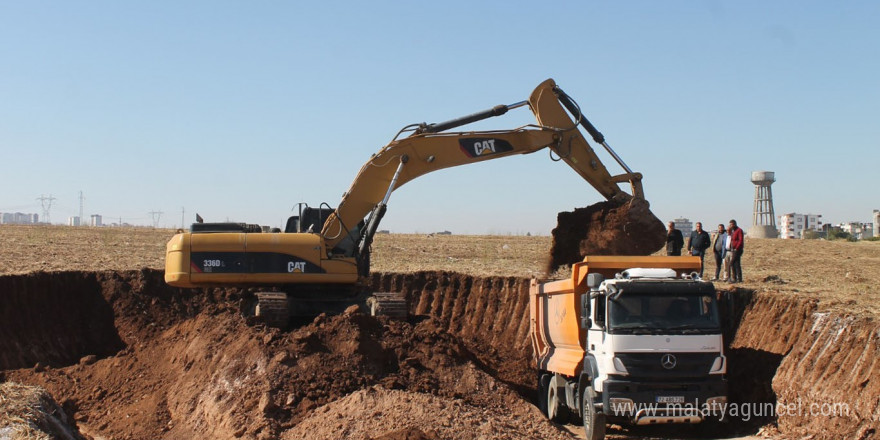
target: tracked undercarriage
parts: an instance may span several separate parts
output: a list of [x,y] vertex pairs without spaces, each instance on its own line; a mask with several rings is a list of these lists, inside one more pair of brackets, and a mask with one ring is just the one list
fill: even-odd
[[267,326],[282,329],[287,328],[291,318],[309,318],[321,313],[337,314],[354,305],[358,305],[363,312],[376,317],[384,316],[392,319],[405,320],[408,316],[408,303],[404,294],[398,293],[362,293],[348,300],[328,299],[319,300],[299,297],[280,291],[262,291],[254,293],[254,306],[247,308],[246,314],[252,310],[252,315]]

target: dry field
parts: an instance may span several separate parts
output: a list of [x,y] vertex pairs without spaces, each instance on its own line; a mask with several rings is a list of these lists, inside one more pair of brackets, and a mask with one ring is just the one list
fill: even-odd
[[165,243],[174,234],[173,230],[145,228],[129,228],[2,225],[0,229],[0,274],[17,274],[38,271],[48,272],[73,270],[78,271],[130,270],[144,268],[164,268]]
[[[747,240],[743,263],[745,282],[742,287],[788,295],[818,297],[821,309],[834,309],[854,314],[880,316],[880,242],[856,242],[813,240]],[[145,268],[163,268],[165,242],[174,234],[173,230],[142,228],[98,228],[51,226],[18,226],[0,225],[0,275],[38,271],[82,270],[86,271],[127,270]],[[528,277],[542,277],[551,237],[501,236],[435,236],[396,234],[383,235],[376,235],[372,270],[376,272],[411,272],[423,270],[442,270],[482,276],[490,275]],[[706,275],[714,272],[714,259],[710,256],[706,260]]]

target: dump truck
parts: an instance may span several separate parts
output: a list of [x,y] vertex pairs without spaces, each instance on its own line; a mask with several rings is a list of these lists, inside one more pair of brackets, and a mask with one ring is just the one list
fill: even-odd
[[535,358],[540,408],[554,422],[582,422],[587,440],[604,439],[606,423],[648,425],[652,424],[721,422],[727,403],[727,366],[714,284],[699,279],[700,257],[618,256],[589,256],[572,266],[570,279],[541,283],[534,279],[530,286],[530,336]]

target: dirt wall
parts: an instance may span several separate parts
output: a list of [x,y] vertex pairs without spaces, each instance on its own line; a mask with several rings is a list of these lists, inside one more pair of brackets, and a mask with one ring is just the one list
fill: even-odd
[[35,366],[38,362],[44,365],[63,366],[76,363],[85,355],[96,355],[102,357],[113,354],[122,348],[123,344],[115,328],[113,310],[101,295],[101,275],[94,273],[64,272],[50,275],[39,273],[17,276],[0,277],[0,370]]
[[810,317],[808,328],[803,328],[801,334],[781,363],[773,381],[773,388],[780,404],[787,407],[794,405],[795,411],[788,409],[785,415],[778,418],[779,427],[783,432],[802,435],[818,432],[824,433],[816,438],[851,438],[858,439],[875,438],[880,427],[880,323],[870,319],[813,312]]
[[749,299],[730,344],[731,396],[735,402],[753,404],[772,403],[772,410],[766,407],[758,414],[759,406],[752,407],[752,416],[777,425],[778,431],[786,436],[822,439],[874,439],[880,426],[880,356],[880,324],[869,318],[861,318],[818,311],[815,300],[762,292],[743,292]]

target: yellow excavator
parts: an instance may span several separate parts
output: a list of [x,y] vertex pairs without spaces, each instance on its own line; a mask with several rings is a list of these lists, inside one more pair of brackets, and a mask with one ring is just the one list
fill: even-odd
[[[284,327],[290,316],[337,312],[355,303],[366,305],[374,315],[406,316],[406,304],[400,296],[370,293],[364,281],[369,273],[370,247],[393,191],[410,181],[432,171],[519,154],[529,154],[549,147],[552,159],[564,161],[607,199],[621,204],[634,200],[644,201],[640,173],[633,172],[607,144],[603,136],[586,118],[577,104],[551,78],[536,87],[527,101],[504,105],[441,123],[408,125],[365,163],[335,210],[325,204],[316,209],[301,205],[298,214],[289,219],[284,231],[237,223],[195,223],[190,232],[177,233],[167,244],[165,279],[169,285],[186,288],[220,286],[258,289],[254,312],[270,325]],[[470,123],[505,114],[510,110],[528,105],[538,123],[508,130],[455,132],[447,131]],[[624,170],[623,174],[611,175],[580,131],[579,126],[584,128],[598,144],[602,145]],[[630,193],[621,190],[619,183],[629,183]]]

